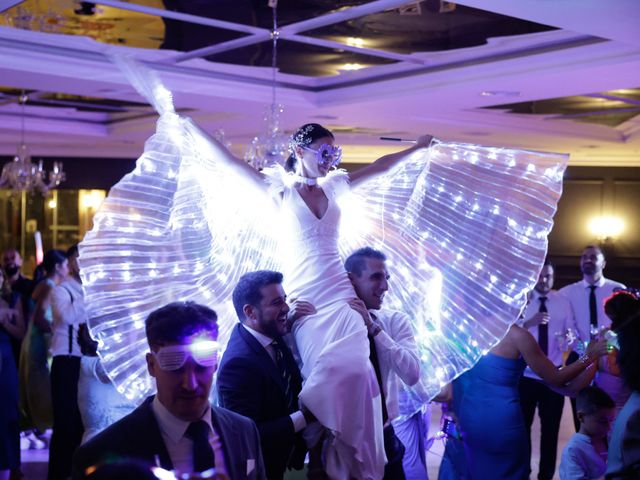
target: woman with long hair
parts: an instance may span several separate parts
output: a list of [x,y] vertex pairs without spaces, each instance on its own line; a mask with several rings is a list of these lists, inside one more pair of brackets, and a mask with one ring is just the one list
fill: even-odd
[[42,264],[45,274],[44,278],[36,285],[30,300],[31,317],[21,351],[20,362],[20,400],[23,415],[30,427],[42,432],[53,426],[52,409],[49,358],[49,347],[51,339],[52,312],[51,303],[51,295],[54,287],[64,280],[68,274],[68,265],[65,253],[59,250],[49,250],[44,255]]

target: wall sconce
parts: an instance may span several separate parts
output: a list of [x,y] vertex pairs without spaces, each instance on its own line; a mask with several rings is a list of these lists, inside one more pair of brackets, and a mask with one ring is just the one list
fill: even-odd
[[612,240],[619,236],[624,231],[625,225],[623,218],[612,216],[601,216],[591,219],[588,226],[591,233],[595,235],[600,241]]
[[82,190],[80,202],[82,208],[86,210],[96,210],[101,204],[105,197],[105,192],[101,190],[87,190],[83,191]]

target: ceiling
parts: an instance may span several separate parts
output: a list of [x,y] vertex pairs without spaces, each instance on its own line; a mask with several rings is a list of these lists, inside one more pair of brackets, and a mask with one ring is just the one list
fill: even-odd
[[[572,165],[640,166],[640,4],[637,0],[619,0],[614,3],[595,0],[464,0],[459,2],[383,0],[372,1],[280,0],[278,5],[277,100],[285,106],[281,124],[287,132],[310,120],[333,127],[350,163],[367,162],[399,146],[378,140],[380,136],[413,138],[426,131],[447,140],[570,153]],[[271,43],[272,11],[265,0],[105,0],[96,4],[69,0],[0,0],[0,156],[14,155],[24,118],[25,137],[33,156],[86,157],[88,163],[104,158],[137,157],[154,127],[156,115],[108,58],[111,53],[125,53],[158,70],[174,97],[177,108],[209,130],[223,129],[233,148],[240,154],[253,136],[264,131],[264,117],[272,96]],[[29,98],[25,107],[18,103],[23,89]]]

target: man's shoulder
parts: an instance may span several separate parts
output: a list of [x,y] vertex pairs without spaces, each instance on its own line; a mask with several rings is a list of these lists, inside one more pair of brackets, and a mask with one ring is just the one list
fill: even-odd
[[603,277],[604,283],[604,285],[613,289],[617,288],[622,289],[626,288],[625,284],[605,277]]
[[570,303],[569,299],[558,290],[553,290],[549,292],[548,291],[547,297],[553,302],[559,305],[565,305],[570,307]]
[[566,297],[570,297],[572,293],[583,290],[583,282],[584,281],[580,280],[579,281],[571,283],[563,287],[558,290],[557,291],[558,294]]
[[149,427],[155,422],[155,418],[152,413],[150,401],[146,400],[143,404],[138,407],[133,411],[105,429],[79,448],[78,451],[95,451],[106,450],[123,447],[133,441],[134,437],[142,432],[149,434]]

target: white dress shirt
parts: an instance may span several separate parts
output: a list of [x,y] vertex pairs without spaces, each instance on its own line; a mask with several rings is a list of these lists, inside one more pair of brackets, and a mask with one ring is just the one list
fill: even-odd
[[401,381],[410,386],[415,385],[420,377],[420,365],[417,347],[409,319],[406,314],[398,311],[382,309],[370,311],[375,318],[374,322],[383,329],[374,337],[378,357],[389,420],[396,418],[399,411],[398,404],[399,382]]
[[[189,473],[193,472],[193,441],[185,435],[187,429],[191,422],[180,420],[170,413],[159,400],[157,394],[152,402],[152,409],[158,423],[163,440],[173,464],[174,469],[184,473]],[[214,454],[216,472],[227,475],[227,471],[225,465],[223,448],[221,439],[213,427],[211,420],[211,409],[209,405],[201,419],[206,422],[210,429],[209,436],[209,442],[212,447]]]
[[[252,329],[246,325],[242,324],[243,327],[264,347],[275,364],[276,362],[276,353],[272,344],[275,340],[259,332]],[[307,426],[306,419],[301,411],[295,411],[289,415],[292,421],[294,428],[294,432],[299,432]]]
[[[561,295],[556,291],[550,291],[545,295],[547,299],[545,303],[549,315],[548,330],[548,351],[547,355],[551,362],[558,367],[562,365],[563,359],[563,353],[568,346],[565,344],[566,332],[570,327],[575,333],[576,329],[574,317],[571,305],[567,298]],[[534,289],[530,302],[527,306],[524,313],[522,324],[533,317],[539,311],[541,294]],[[538,380],[542,380],[528,366],[523,375]],[[539,325],[535,325],[527,330],[538,340]]]
[[52,338],[50,348],[52,356],[64,355],[81,356],[80,347],[77,340],[78,326],[87,320],[82,287],[81,283],[73,277],[69,277],[60,284],[53,288],[51,296],[52,314]]
[[[570,301],[574,315],[578,336],[583,342],[590,341],[590,328],[591,330],[589,305],[590,291],[589,284],[584,279],[559,289],[559,293],[565,297]],[[611,321],[604,312],[604,303],[607,298],[611,296],[615,288],[625,288],[624,284],[601,277],[599,281],[595,283],[596,287],[595,292],[597,308],[598,323],[598,327],[608,327]]]
[[561,480],[594,480],[604,478],[607,465],[607,458],[598,454],[592,444],[590,437],[584,434],[577,432],[571,438],[563,450],[559,470],[559,475]]

